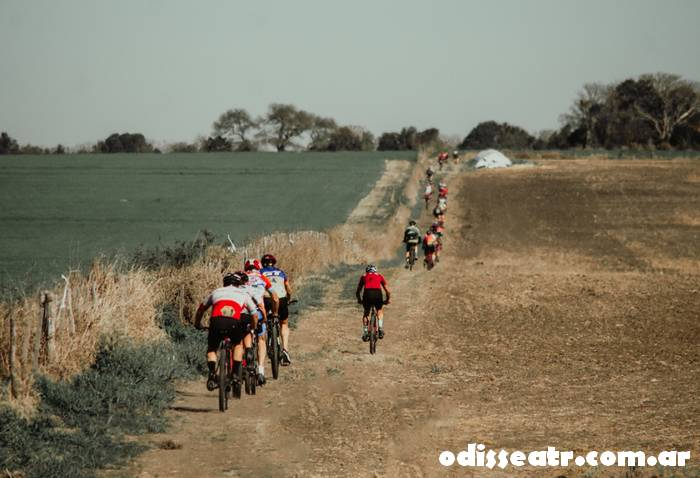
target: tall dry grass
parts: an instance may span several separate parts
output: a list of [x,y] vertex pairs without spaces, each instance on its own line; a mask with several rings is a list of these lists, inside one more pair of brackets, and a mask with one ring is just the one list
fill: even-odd
[[[124,269],[123,263],[96,260],[86,274],[71,273],[68,294],[75,326],[75,333],[69,328],[70,312],[67,308],[60,311],[60,320],[56,322],[55,359],[50,363],[38,363],[38,372],[57,378],[70,377],[91,364],[101,337],[125,336],[138,343],[165,338],[157,323],[160,307],[165,304],[174,304],[184,322],[191,322],[197,305],[213,289],[220,286],[222,273],[241,268],[245,259],[270,252],[279,259],[278,265],[290,275],[293,285],[299,286],[309,276],[335,264],[361,264],[393,257],[402,240],[402,233],[420,189],[420,182],[429,159],[427,154],[421,154],[405,180],[403,196],[410,199],[404,204],[399,204],[395,212],[382,225],[344,224],[325,232],[309,231],[269,234],[233,251],[225,247],[210,246],[203,257],[192,264],[180,268],[164,267],[154,270],[136,267]],[[41,334],[41,307],[37,296],[27,296],[17,302],[0,304],[0,377],[10,378],[10,318],[15,320],[17,349],[14,373],[17,385],[15,401],[31,401],[34,394],[32,384],[35,371],[33,365],[34,347]],[[58,306],[64,293],[64,283],[60,282],[50,291],[54,298],[52,316],[59,316]]]

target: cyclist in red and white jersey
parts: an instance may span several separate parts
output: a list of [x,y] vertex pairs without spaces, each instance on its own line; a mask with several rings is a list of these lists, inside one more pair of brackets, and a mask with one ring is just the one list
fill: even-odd
[[266,359],[266,334],[267,312],[264,303],[264,299],[266,292],[271,295],[272,303],[272,314],[278,314],[279,300],[277,294],[273,291],[271,281],[260,273],[261,265],[257,259],[253,260],[246,260],[244,266],[245,272],[248,277],[247,287],[257,307],[257,312],[261,325],[256,329],[256,333],[258,344],[258,382],[262,385],[265,383],[264,366]]
[[[248,333],[248,327],[257,327],[256,305],[244,287],[245,274],[241,272],[235,273],[227,273],[223,278],[223,287],[215,289],[199,306],[195,316],[195,327],[200,330],[203,316],[207,309],[212,308],[209,324],[207,351],[207,362],[209,373],[207,388],[212,391],[217,385],[216,374],[216,353],[220,343],[224,338],[229,337],[233,346],[234,373],[239,373],[243,357],[243,339]],[[252,358],[252,348],[246,348],[246,357]]]
[[[383,276],[377,272],[377,268],[371,264],[366,267],[366,273],[360,279],[357,287],[356,294],[357,300],[364,308],[363,319],[363,328],[362,341],[369,341],[369,336],[368,325],[370,312],[372,307],[376,308],[377,314],[379,331],[378,336],[381,340],[384,336],[383,325],[383,304],[390,304],[390,293],[387,282]],[[383,301],[382,288],[386,295],[386,301]]]

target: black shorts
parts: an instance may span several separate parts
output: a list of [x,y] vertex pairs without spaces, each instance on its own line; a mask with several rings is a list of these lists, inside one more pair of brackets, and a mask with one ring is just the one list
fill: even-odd
[[418,245],[418,242],[407,242],[406,245],[406,250],[407,252]]
[[436,250],[436,245],[431,245],[427,246],[424,246],[423,249],[424,255],[429,255],[427,254],[433,253],[434,254]]
[[[288,297],[279,298],[279,307],[278,312],[280,322],[281,321],[287,320],[289,315],[288,306]],[[264,305],[268,314],[271,314],[272,310],[273,303],[272,298],[268,297],[264,297]]]
[[246,315],[242,315],[241,319],[234,319],[227,317],[212,317],[210,321],[208,337],[207,341],[208,345],[207,351],[212,352],[217,351],[221,342],[224,338],[229,337],[233,345],[239,344],[248,331],[249,325],[251,324],[250,317]]
[[365,314],[369,313],[370,310],[373,306],[377,311],[382,309],[383,305],[383,297],[381,289],[365,289],[363,294],[362,301],[364,309]]

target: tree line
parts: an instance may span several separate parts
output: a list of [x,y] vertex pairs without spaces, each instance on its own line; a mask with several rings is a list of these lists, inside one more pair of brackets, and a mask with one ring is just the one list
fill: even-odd
[[[514,149],[622,148],[700,149],[700,88],[697,83],[672,74],[657,73],[643,75],[612,84],[592,83],[585,84],[566,113],[560,116],[561,127],[557,130],[546,130],[534,135],[519,126],[491,121],[481,122],[469,132],[458,146],[464,149],[502,148]],[[192,142],[175,142],[161,148],[168,152],[241,152],[273,149],[279,152],[293,150],[326,151],[416,150],[428,145],[446,142],[436,127],[420,131],[410,125],[396,132],[384,132],[377,138],[368,130],[360,126],[340,125],[334,119],[309,112],[290,104],[272,103],[264,115],[255,117],[243,108],[230,109],[220,114],[212,125],[211,133]],[[115,133],[96,143],[71,150],[80,153],[157,153],[162,152],[140,133]],[[0,137],[0,154],[61,154],[69,151],[62,144],[49,149],[30,145],[21,145],[4,131]]]
[[535,137],[518,126],[490,121],[480,123],[465,137],[460,146],[466,149],[481,149],[487,147],[515,149],[621,148],[700,149],[700,88],[697,82],[692,82],[673,74],[658,73],[643,75],[612,84],[590,83],[584,85],[568,111],[560,117],[561,129],[542,131]]

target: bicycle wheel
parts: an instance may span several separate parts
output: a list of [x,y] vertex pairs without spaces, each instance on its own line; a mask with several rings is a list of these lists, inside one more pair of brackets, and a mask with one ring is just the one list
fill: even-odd
[[228,395],[226,390],[228,386],[229,367],[227,350],[222,343],[217,353],[219,396],[219,411],[224,412],[228,407]]
[[369,342],[370,350],[370,354],[376,354],[377,332],[377,322],[376,313],[374,309],[372,309],[369,327],[370,338]]
[[416,257],[415,255],[415,251],[413,247],[411,247],[409,257],[409,270],[412,270],[414,266]]
[[275,321],[270,328],[269,339],[270,345],[268,349],[268,352],[270,356],[273,379],[278,379],[279,369],[280,352],[279,339],[279,323]]

